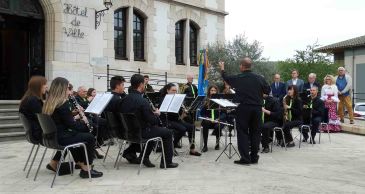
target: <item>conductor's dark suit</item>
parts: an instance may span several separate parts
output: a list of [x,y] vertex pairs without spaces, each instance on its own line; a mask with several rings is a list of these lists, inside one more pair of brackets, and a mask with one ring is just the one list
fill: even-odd
[[222,77],[231,87],[236,89],[235,98],[236,102],[240,103],[236,110],[237,114],[237,136],[238,146],[239,152],[241,156],[241,160],[248,163],[253,162],[257,162],[258,158],[258,149],[260,136],[259,129],[262,123],[261,117],[262,113],[263,95],[264,93],[268,94],[270,91],[270,87],[263,77],[254,73],[250,70],[246,70],[240,74],[232,76],[227,76],[223,70],[222,73]]

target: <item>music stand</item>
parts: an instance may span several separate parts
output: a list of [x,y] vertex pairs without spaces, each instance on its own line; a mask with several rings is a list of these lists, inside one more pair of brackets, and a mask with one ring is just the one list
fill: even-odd
[[161,93],[159,92],[146,92],[145,94],[151,101],[155,107],[159,107],[158,106],[160,102],[161,97]]

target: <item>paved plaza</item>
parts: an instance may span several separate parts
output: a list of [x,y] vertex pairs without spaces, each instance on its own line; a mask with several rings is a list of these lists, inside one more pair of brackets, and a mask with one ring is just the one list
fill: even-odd
[[[0,142],[0,193],[32,193],[36,194],[47,193],[73,193],[77,194],[108,193],[148,193],[152,194],[165,193],[200,193],[302,193],[365,193],[365,136],[340,133],[331,135],[331,144],[326,133],[322,135],[322,142],[313,146],[306,143],[299,149],[297,145],[287,151],[279,147],[274,147],[273,153],[260,155],[259,165],[243,166],[233,164],[233,160],[223,155],[217,163],[215,159],[221,151],[214,151],[214,136],[210,136],[209,151],[200,157],[189,156],[173,159],[180,164],[179,168],[164,170],[157,168],[148,169],[143,167],[140,175],[137,175],[137,166],[128,164],[123,159],[119,171],[112,167],[117,150],[117,146],[111,146],[111,158],[108,157],[104,164],[101,159],[95,161],[96,169],[104,172],[103,178],[93,179],[91,183],[86,179],[79,178],[77,170],[73,177],[69,175],[57,177],[53,190],[49,188],[53,175],[45,166],[51,155],[50,150],[39,173],[38,180],[34,182],[33,178],[35,170],[31,173],[30,178],[26,179],[25,174],[22,170],[30,149],[30,145],[24,141],[10,142]],[[157,155],[152,154],[151,159],[155,164],[159,164]],[[188,140],[184,138],[185,148]]]

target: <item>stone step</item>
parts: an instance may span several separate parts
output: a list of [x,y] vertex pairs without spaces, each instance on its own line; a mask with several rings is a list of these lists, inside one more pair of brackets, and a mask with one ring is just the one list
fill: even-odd
[[3,124],[16,124],[21,123],[19,119],[19,116],[0,116],[0,125]]
[[20,140],[24,140],[25,142],[25,132],[11,132],[7,133],[0,133],[0,142],[9,141]]
[[18,108],[15,108],[3,109],[4,108],[0,109],[0,116],[17,116],[19,115],[18,112],[19,111]]
[[20,100],[0,100],[0,109],[18,109],[20,102]]
[[0,133],[4,133],[17,132],[24,132],[24,129],[22,124],[20,123],[16,123],[18,124],[0,124]]

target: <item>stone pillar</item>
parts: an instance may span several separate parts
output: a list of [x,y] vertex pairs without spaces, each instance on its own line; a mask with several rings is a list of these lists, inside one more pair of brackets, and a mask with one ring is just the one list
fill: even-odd
[[188,18],[185,22],[184,35],[184,59],[186,60],[184,60],[188,70],[190,70],[190,27],[189,23],[190,25],[190,21]]
[[133,42],[133,6],[131,6],[128,8],[127,17],[127,36],[126,34],[127,42],[127,56],[129,60],[130,61],[134,61],[134,57]]

